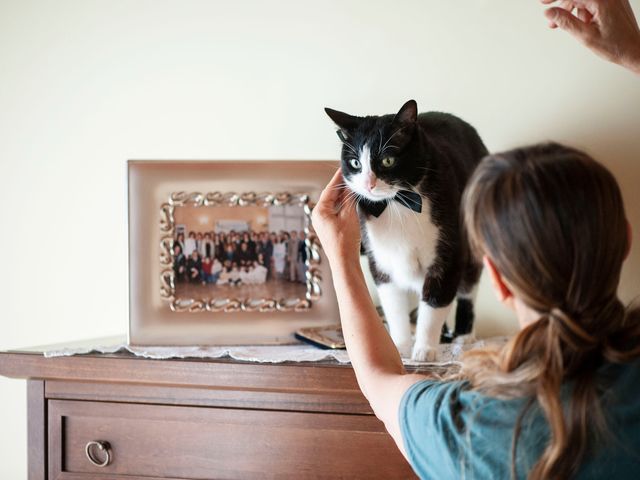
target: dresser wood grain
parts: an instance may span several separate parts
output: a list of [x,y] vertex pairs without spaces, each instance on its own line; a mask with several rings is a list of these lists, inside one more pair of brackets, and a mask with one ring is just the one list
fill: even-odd
[[[339,478],[402,479],[415,477],[381,422],[377,420],[358,387],[351,367],[328,362],[312,363],[260,364],[223,360],[153,360],[122,354],[45,358],[36,351],[0,352],[0,375],[28,379],[29,478],[59,480],[93,479],[97,480],[174,479],[310,479]],[[106,467],[97,467],[87,458],[85,447],[91,441],[108,442],[110,462]],[[103,461],[104,453],[93,448],[94,460]]]

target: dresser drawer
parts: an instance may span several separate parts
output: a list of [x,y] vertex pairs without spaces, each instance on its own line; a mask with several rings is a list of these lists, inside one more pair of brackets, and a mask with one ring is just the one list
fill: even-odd
[[[371,415],[358,415],[315,413],[117,403],[49,400],[48,412],[49,434],[49,476],[53,479],[179,478],[183,479],[324,478],[414,478],[410,468],[403,458],[381,422]],[[95,466],[87,457],[84,447],[92,441],[109,443],[110,463],[104,467]],[[97,462],[107,459],[102,451],[92,447],[91,452]]]

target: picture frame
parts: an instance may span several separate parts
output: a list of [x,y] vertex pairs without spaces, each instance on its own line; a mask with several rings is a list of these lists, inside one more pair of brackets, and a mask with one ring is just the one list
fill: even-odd
[[[311,223],[311,211],[322,190],[338,167],[337,161],[173,161],[130,160],[128,164],[129,251],[129,343],[133,345],[233,345],[293,343],[295,330],[335,324],[339,316],[329,268]],[[282,250],[288,248],[284,270]]]

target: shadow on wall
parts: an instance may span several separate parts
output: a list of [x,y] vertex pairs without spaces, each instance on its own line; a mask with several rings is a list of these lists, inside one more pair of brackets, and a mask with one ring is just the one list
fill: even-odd
[[563,135],[567,140],[560,138],[558,140],[586,151],[611,171],[619,183],[622,192],[627,217],[632,229],[633,235],[630,253],[623,267],[619,291],[619,295],[624,303],[630,303],[640,297],[640,131],[638,137],[631,137],[628,131],[629,125],[615,118],[606,118],[612,116],[612,111],[603,111],[601,116],[596,116],[599,120],[593,122],[589,125],[584,124],[580,130],[568,131]]

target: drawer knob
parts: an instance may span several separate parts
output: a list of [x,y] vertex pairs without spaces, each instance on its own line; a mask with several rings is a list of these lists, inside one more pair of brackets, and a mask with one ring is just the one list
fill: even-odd
[[[85,451],[87,457],[90,462],[94,465],[98,467],[106,467],[111,461],[111,453],[110,446],[108,442],[100,441],[91,441],[86,444]],[[105,460],[103,461],[98,460],[94,455],[95,450],[98,450],[104,453]]]

